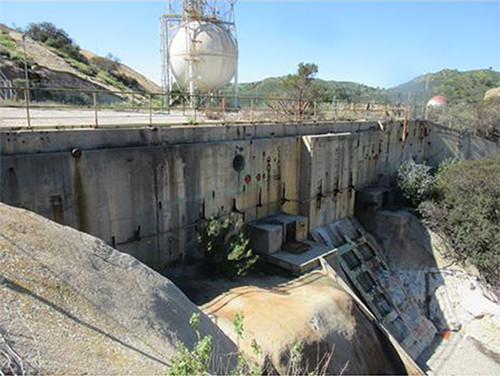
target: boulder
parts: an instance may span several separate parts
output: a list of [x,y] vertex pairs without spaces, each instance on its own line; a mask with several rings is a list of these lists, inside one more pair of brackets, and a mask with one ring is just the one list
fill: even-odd
[[497,98],[500,98],[500,87],[496,87],[498,88],[493,88],[486,91],[484,98],[485,101],[490,100]]
[[[371,320],[362,312],[353,299],[342,287],[325,273],[314,271],[288,283],[268,289],[254,286],[246,286],[234,289],[204,305],[203,308],[224,331],[235,341],[239,342],[240,347],[247,357],[260,366],[266,373],[293,374],[307,374],[311,372],[325,374],[405,374],[406,369],[396,350]],[[243,338],[237,339],[233,325],[233,319],[237,313],[243,314]],[[300,343],[303,347],[301,362],[294,362],[290,359]],[[260,351],[254,350],[258,346]]]
[[97,238],[53,222],[31,212],[0,204],[0,369],[3,373],[86,374],[164,374],[181,341],[191,348],[196,341],[196,336],[188,321],[194,312],[201,313],[200,328],[202,335],[210,334],[217,348],[216,357],[235,352],[235,344],[170,281],[130,256],[115,250]]

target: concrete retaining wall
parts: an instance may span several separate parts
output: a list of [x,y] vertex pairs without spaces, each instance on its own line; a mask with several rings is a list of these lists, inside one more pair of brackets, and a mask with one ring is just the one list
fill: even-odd
[[[356,190],[391,179],[402,160],[413,158],[420,161],[428,159],[433,163],[461,149],[464,157],[474,157],[499,149],[490,143],[471,138],[465,143],[456,133],[421,122],[409,123],[407,135],[403,136],[405,128],[401,122],[388,124],[382,128],[375,122],[303,125],[284,125],[280,124],[237,126],[164,128],[156,129],[7,132],[0,134],[1,149],[0,170],[1,184],[0,199],[5,203],[26,208],[49,218],[92,234],[152,266],[160,267],[185,255],[195,256],[196,224],[200,219],[240,212],[247,221],[281,211],[308,216],[311,229],[352,214]],[[236,156],[242,164],[235,163]]]

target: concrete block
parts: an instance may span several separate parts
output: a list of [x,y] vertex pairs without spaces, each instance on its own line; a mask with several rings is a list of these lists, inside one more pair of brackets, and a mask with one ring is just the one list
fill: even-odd
[[276,252],[281,248],[283,241],[283,233],[282,226],[274,224],[262,223],[252,223],[248,225],[250,240],[250,245],[253,250],[258,253],[270,254]]

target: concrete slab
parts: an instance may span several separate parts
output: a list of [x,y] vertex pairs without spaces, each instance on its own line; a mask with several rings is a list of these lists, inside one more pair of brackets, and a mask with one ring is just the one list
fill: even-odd
[[324,257],[325,258],[338,252],[348,250],[352,246],[349,244],[345,244],[339,247],[332,248],[327,246],[321,245],[312,241],[307,240],[302,242],[310,246],[310,249],[303,253],[297,254],[291,253],[281,250],[269,255],[265,255],[265,258],[269,261],[286,269],[291,270],[297,273],[303,273],[314,269],[320,266],[320,258]]

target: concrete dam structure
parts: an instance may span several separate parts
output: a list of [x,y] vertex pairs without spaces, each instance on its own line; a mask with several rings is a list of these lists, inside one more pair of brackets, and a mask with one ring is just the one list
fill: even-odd
[[497,144],[425,121],[402,122],[357,122],[314,124],[262,124],[120,129],[2,131],[1,136],[1,202],[28,209],[55,221],[86,232],[158,269],[168,264],[185,258],[196,257],[196,231],[199,220],[239,213],[246,222],[280,213],[299,215],[308,218],[307,232],[336,220],[354,215],[356,198],[360,191],[373,186],[388,184],[394,177],[400,164],[409,159],[434,165],[449,157],[478,158],[498,150]]

